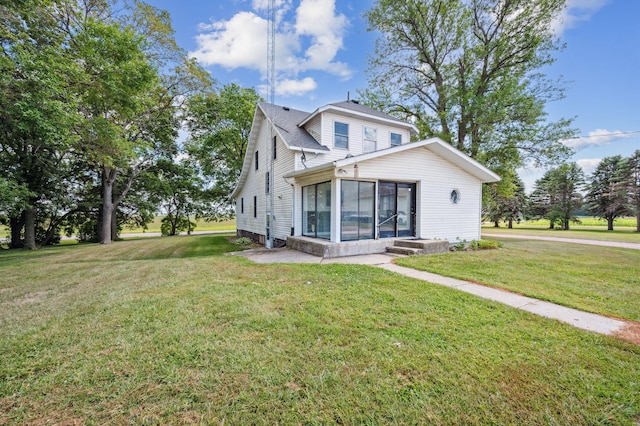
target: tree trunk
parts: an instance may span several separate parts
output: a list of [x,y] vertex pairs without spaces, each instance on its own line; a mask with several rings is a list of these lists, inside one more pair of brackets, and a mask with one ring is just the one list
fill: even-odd
[[499,228],[499,221],[494,221],[494,226],[495,228]]
[[564,219],[563,224],[563,228],[564,230],[568,230],[570,229],[569,226],[569,221],[568,219]]
[[113,201],[112,197],[113,191],[113,187],[117,174],[117,170],[103,165],[102,176],[102,202],[101,215],[98,232],[99,232],[99,242],[102,244],[110,244],[112,240],[111,229],[111,224],[113,208]]
[[607,230],[612,231],[613,231],[613,227],[614,219],[613,217],[608,217],[607,220],[608,227]]
[[514,219],[510,218],[508,220],[508,229],[513,229],[513,220]]
[[549,229],[555,229],[555,225],[554,221],[550,221],[550,224]]
[[640,232],[640,205],[637,205],[636,208],[636,231],[639,232]]
[[10,217],[10,227],[11,237],[10,248],[14,249],[17,248],[23,248],[24,246],[21,235],[25,220],[25,215],[23,210],[19,217]]
[[30,208],[25,209],[25,222],[24,243],[23,250],[35,250],[38,248],[36,244],[35,235],[35,209],[32,207],[28,207]]
[[114,203],[112,210],[111,221],[111,237],[112,241],[115,241],[118,237],[117,215],[117,208],[118,206]]

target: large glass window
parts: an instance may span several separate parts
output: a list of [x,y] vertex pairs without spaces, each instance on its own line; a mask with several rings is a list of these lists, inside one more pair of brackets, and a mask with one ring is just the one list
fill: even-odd
[[349,140],[349,127],[347,123],[334,122],[334,146],[337,148],[341,148],[348,149],[349,147],[348,138]]
[[375,211],[375,183],[371,182],[367,182],[343,180],[341,187],[341,198],[342,202],[341,211],[341,241],[368,239],[373,239],[375,235],[374,213]]
[[302,188],[303,206],[303,235],[316,238],[330,239],[331,233],[331,182],[325,182],[323,183],[306,186]]

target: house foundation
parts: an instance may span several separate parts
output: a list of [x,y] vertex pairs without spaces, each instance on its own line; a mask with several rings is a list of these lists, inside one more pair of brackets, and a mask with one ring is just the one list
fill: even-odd
[[449,249],[449,243],[445,240],[430,240],[400,239],[376,239],[351,241],[336,243],[327,240],[298,236],[293,237],[288,237],[286,244],[288,248],[300,251],[325,258],[330,258],[380,253],[388,252],[390,247],[408,244],[406,245],[413,248],[413,252],[408,254],[427,254],[447,252]]

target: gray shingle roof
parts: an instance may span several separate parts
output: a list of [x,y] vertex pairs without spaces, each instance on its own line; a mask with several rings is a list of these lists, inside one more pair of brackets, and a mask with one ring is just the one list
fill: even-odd
[[340,108],[350,110],[361,113],[384,119],[394,121],[406,125],[406,123],[398,118],[383,112],[374,109],[370,107],[353,100],[347,100],[343,101],[329,104],[329,105]]
[[312,150],[323,151],[329,151],[329,148],[316,141],[305,129],[298,126],[303,120],[309,116],[308,112],[293,109],[261,102],[260,107],[273,123],[278,127],[279,131],[289,146]]

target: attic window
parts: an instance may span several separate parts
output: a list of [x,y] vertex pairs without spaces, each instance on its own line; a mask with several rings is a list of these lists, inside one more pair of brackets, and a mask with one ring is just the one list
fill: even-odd
[[390,136],[390,142],[391,146],[397,146],[402,144],[402,135],[397,133],[391,133]]
[[334,146],[337,148],[341,148],[348,149],[349,147],[348,138],[349,140],[349,127],[347,123],[334,122]]
[[365,126],[363,130],[364,136],[363,152],[366,153],[376,151],[377,145],[377,129],[375,128]]

